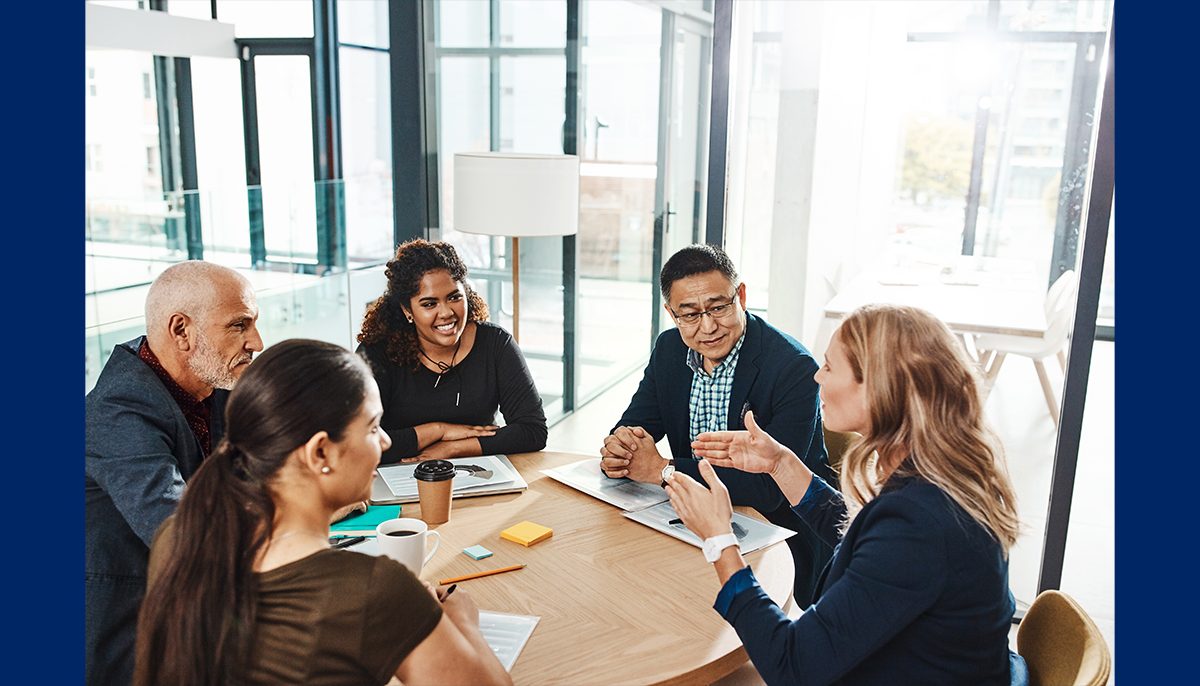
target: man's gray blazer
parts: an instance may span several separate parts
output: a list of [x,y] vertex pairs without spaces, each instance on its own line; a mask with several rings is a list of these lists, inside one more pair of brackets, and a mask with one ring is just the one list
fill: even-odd
[[[154,371],[137,356],[144,336],[115,347],[93,390],[86,397],[85,460],[85,664],[88,684],[128,684],[132,678],[137,611],[145,591],[149,546],[159,525],[174,511],[182,495],[185,480],[198,469],[204,455],[179,406]],[[211,444],[215,447],[224,433],[224,408],[228,391],[216,390],[211,398]]]

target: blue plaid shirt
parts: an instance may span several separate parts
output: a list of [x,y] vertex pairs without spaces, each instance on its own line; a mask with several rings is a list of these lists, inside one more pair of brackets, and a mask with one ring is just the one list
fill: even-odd
[[706,372],[703,365],[703,358],[696,351],[689,349],[686,359],[687,366],[693,371],[693,378],[690,394],[690,437],[693,441],[701,433],[712,431],[725,431],[728,427],[728,405],[741,346],[745,338],[745,331],[727,355],[713,370],[711,374]]

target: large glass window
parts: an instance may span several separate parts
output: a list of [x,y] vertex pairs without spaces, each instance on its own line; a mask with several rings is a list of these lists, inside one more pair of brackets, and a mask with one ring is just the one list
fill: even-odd
[[[930,309],[956,331],[986,377],[986,414],[1003,442],[1025,531],[1010,556],[1010,584],[1019,603],[1029,603],[1037,593],[1066,358],[1077,288],[1065,272],[1077,273],[1090,150],[1093,144],[1104,37],[1112,15],[1112,1],[800,3],[751,2],[737,3],[731,65],[731,120],[729,160],[728,248],[750,286],[752,305],[766,308],[768,319],[822,355],[839,318],[863,303],[896,302]],[[1095,358],[1090,384],[1103,392],[1105,368]],[[1111,594],[1106,606],[1088,608],[1096,618],[1112,617]],[[1088,454],[1080,453],[1080,472],[1087,471]],[[1081,581],[1064,576],[1064,590]]]
[[490,39],[490,0],[442,0],[436,4],[436,15],[435,20],[437,28],[436,43],[439,48],[480,47],[488,47]]
[[[391,129],[389,55],[385,52],[344,47],[339,50],[341,135],[343,176],[345,183],[346,239],[347,253],[353,262],[369,262],[388,258],[394,249],[392,244],[393,232]],[[342,2],[339,6],[355,3]]]
[[562,153],[563,96],[565,89],[565,58],[558,56],[546,57],[501,57],[499,61],[500,71],[500,150],[506,151]]
[[230,266],[244,266],[249,264],[249,211],[246,182],[241,84],[238,60],[211,58],[192,58],[191,65],[198,186],[206,259],[219,261]]
[[389,15],[388,2],[384,0],[337,0],[338,38],[339,43],[382,48],[389,48]]
[[[164,59],[141,53],[106,50],[89,52],[85,66],[86,130],[84,161],[87,188],[86,333],[86,387],[90,387],[113,345],[143,332],[142,306],[149,283],[171,263],[187,257],[199,228],[204,259],[240,268],[258,292],[266,344],[297,335],[351,345],[363,304],[381,292],[381,269],[316,276],[306,267],[315,262],[318,185],[314,183],[311,65],[304,55],[254,57],[258,135],[256,142],[262,186],[248,189],[240,61],[214,58]],[[377,260],[390,254],[392,247],[390,105],[387,2],[339,1],[341,39],[356,46],[339,50],[344,180],[322,182],[343,187],[348,250],[355,256]],[[232,23],[241,38],[292,38],[287,47],[301,54],[314,34],[312,0],[219,0],[219,21]],[[198,191],[164,191],[164,182],[178,189],[183,182],[181,148],[190,144],[187,133],[193,134]],[[263,229],[270,262],[299,263],[300,268],[277,269],[247,260],[253,229]],[[213,4],[208,0],[174,0],[167,4],[170,15],[209,20]],[[146,1],[132,0],[101,3],[134,11],[149,11]],[[181,119],[184,106],[191,106],[193,130],[187,131]],[[183,70],[190,72],[190,99],[181,87]]]
[[262,175],[262,204],[264,231],[268,259],[316,261],[316,216],[312,132],[312,114],[309,59],[304,56],[257,56],[255,60],[260,155]]
[[152,55],[116,50],[87,50],[85,57],[86,84],[85,89],[85,196],[87,200],[87,234],[90,254],[107,254],[117,260],[132,250],[142,257],[163,257],[178,252],[179,246],[173,233],[172,210],[164,199],[159,150],[159,126]]
[[533,0],[499,0],[500,31],[499,42],[500,46],[543,47],[563,47],[566,39],[566,3],[559,1]]
[[581,125],[579,150],[581,158],[580,215],[578,242],[580,287],[578,315],[581,355],[579,394],[585,399],[643,362],[649,349],[652,291],[655,287],[652,262],[658,146],[662,12],[656,8],[627,2],[583,2],[584,17],[581,77]]
[[212,19],[212,5],[211,0],[172,0],[167,3],[167,10],[169,14],[199,19]]
[[[494,150],[534,153],[562,153],[565,82],[565,15],[565,2],[493,2],[444,2],[435,4],[440,194],[440,226],[442,238],[454,244],[470,267],[474,284],[488,302],[492,320],[512,331],[512,241],[504,238],[467,234],[454,230],[454,153]],[[561,413],[563,369],[562,238],[527,238],[520,240],[521,302],[521,345],[550,417]],[[547,54],[546,48],[556,49],[557,54]]]
[[234,24],[235,36],[256,38],[271,37],[313,37],[313,0],[218,0],[218,18],[221,22]]
[[491,240],[485,237],[469,235],[454,231],[454,213],[453,154],[457,152],[477,152],[490,150],[490,119],[489,58],[483,57],[445,55],[438,59],[438,108],[440,221],[443,238],[453,242],[470,268],[490,267],[493,253]]

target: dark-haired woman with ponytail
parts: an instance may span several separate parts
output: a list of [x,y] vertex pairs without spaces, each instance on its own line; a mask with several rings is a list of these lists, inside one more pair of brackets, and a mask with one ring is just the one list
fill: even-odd
[[[519,347],[507,330],[488,322],[488,307],[467,282],[467,268],[451,244],[417,239],[401,244],[386,269],[386,292],[369,306],[358,338],[358,352],[371,363],[384,405],[383,426],[395,440],[391,448],[384,453],[383,462],[539,451],[546,446],[547,427],[541,399]],[[505,427],[494,425],[497,408],[504,415]]]
[[329,520],[337,510],[368,497],[375,468],[391,440],[380,426],[382,409],[376,384],[362,359],[337,345],[315,341],[289,340],[270,347],[245,373],[226,404],[226,437],[191,479],[177,511],[157,533],[150,557],[149,585],[138,622],[135,685],[340,684],[385,684],[393,675],[409,686],[424,683],[511,684],[510,679],[479,632],[477,609],[466,592],[440,597],[403,566],[388,558],[328,548]]

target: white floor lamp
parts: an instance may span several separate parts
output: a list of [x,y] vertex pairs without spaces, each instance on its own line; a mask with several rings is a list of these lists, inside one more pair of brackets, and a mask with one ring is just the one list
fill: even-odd
[[454,157],[454,229],[468,233],[512,238],[513,302],[513,337],[520,343],[519,237],[531,236],[561,236],[577,234],[579,211],[579,160],[578,156],[491,152],[456,153]]

